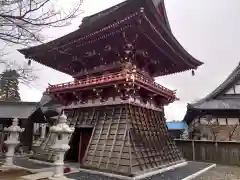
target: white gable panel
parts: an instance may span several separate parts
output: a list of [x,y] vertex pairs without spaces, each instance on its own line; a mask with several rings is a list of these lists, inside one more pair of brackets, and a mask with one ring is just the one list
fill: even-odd
[[240,85],[238,84],[236,85],[235,86],[235,92],[236,94],[240,94]]
[[234,89],[233,88],[229,88],[231,89],[227,90],[225,94],[234,94]]

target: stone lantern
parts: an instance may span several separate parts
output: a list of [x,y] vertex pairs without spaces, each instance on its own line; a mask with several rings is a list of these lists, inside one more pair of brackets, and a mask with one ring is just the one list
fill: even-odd
[[7,147],[7,151],[5,155],[5,164],[4,162],[3,167],[14,167],[13,162],[14,153],[16,146],[20,143],[19,138],[19,134],[23,132],[26,129],[20,127],[18,124],[19,120],[16,118],[14,118],[10,127],[6,128],[4,128],[4,132],[8,132],[9,134],[7,140],[3,143],[5,143]]
[[[51,127],[50,129],[50,133],[56,138],[55,141],[55,142],[51,148],[54,152],[56,154],[54,163],[55,167],[55,171],[53,175],[50,179],[59,180],[67,179],[64,175],[64,157],[65,153],[69,150],[70,146],[68,145],[70,136],[74,131],[75,128],[73,127],[69,127],[69,125],[67,123],[67,118],[65,114],[64,113],[59,117],[59,121],[57,125]],[[54,135],[55,133],[55,137]]]

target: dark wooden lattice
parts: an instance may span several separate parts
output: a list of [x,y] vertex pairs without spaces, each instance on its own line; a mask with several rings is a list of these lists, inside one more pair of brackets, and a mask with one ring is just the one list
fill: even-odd
[[[103,106],[74,109],[67,111],[68,121],[71,126],[81,127],[90,126],[94,127],[91,138],[84,157],[82,166],[86,168],[110,172],[132,176],[153,169],[162,167],[178,161],[182,159],[182,157],[174,142],[169,136],[166,124],[164,120],[164,116],[162,112],[144,108],[143,107],[126,104],[121,105]],[[37,158],[50,161],[54,158],[54,154],[47,148],[52,144],[50,139],[56,139],[50,136],[42,146],[42,152],[38,152]],[[70,144],[72,139],[69,137]]]
[[84,158],[82,167],[121,174],[133,176],[142,172],[157,168],[160,168],[169,164],[182,160],[182,157],[175,144],[168,134],[167,127],[162,112],[152,110],[137,106],[127,104],[118,105],[94,107],[75,109],[71,111],[75,111],[74,115],[79,114],[75,123],[80,126],[89,125],[93,125],[94,129]]

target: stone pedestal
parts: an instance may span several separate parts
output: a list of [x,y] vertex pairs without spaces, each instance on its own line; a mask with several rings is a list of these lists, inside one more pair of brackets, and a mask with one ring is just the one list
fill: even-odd
[[18,121],[20,121],[16,118],[14,118],[11,126],[7,128],[4,128],[4,131],[9,133],[7,140],[4,142],[6,145],[8,150],[7,151],[5,155],[5,162],[2,167],[12,168],[15,167],[13,163],[14,152],[17,145],[20,143],[19,138],[19,134],[23,132],[24,130],[24,128],[20,128],[20,126],[18,126]]
[[67,122],[67,118],[64,113],[59,117],[59,122],[56,126],[52,126],[50,129],[50,133],[54,133],[56,134],[56,138],[55,142],[51,148],[54,152],[56,156],[55,157],[54,166],[55,164],[55,170],[53,176],[48,179],[56,180],[60,180],[69,179],[64,176],[64,157],[65,153],[69,150],[70,146],[68,145],[69,139],[70,133],[71,135],[74,131],[74,128],[68,126]]

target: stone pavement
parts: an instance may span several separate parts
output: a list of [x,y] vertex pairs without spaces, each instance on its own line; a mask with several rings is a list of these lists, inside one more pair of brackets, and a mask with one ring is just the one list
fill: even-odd
[[[208,167],[213,164],[208,163],[196,162],[187,162],[189,163],[185,166],[179,167],[175,169],[159,174],[155,175],[154,176],[142,179],[143,180],[181,180],[199,171]],[[119,180],[118,178],[112,177],[108,177],[101,175],[97,175],[91,174],[84,172],[78,172],[74,173],[71,173],[67,175],[67,177],[72,179],[79,180]]]
[[14,164],[21,167],[29,169],[43,169],[53,167],[50,165],[35,163],[30,161],[29,162],[27,158],[15,158],[14,160]]
[[229,166],[217,165],[216,168],[213,168],[206,172],[201,175],[193,179],[196,180],[236,180],[240,179],[240,167],[236,166]]

